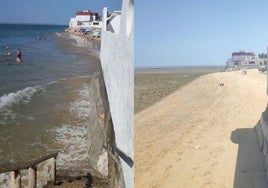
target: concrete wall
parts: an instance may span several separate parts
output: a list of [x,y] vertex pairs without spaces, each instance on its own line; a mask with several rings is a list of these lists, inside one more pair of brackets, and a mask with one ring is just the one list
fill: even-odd
[[101,97],[100,89],[101,85],[100,84],[100,76],[101,75],[97,74],[91,79],[90,86],[89,97],[90,105],[89,121],[88,134],[88,153],[90,166],[92,167],[94,171],[90,172],[93,174],[102,177],[107,177],[108,175],[108,155],[103,146],[106,145],[106,128],[104,122],[104,118],[105,114],[104,109],[104,100],[106,100]]
[[[123,0],[121,20],[120,21],[120,29],[118,34],[107,31],[106,30],[107,9],[104,9],[103,18],[102,38],[100,58],[109,102],[111,114],[115,135],[115,143],[118,148],[134,160],[133,134],[134,106],[134,28],[134,1],[128,0]],[[120,158],[123,171],[123,175],[126,187],[130,188],[134,187],[134,169],[131,167]]]
[[[91,16],[89,15],[76,15],[76,21],[90,21],[91,20]],[[95,18],[95,17],[94,16],[94,18]],[[94,20],[94,19],[93,18],[93,20]]]
[[95,176],[109,180],[109,187],[116,188],[125,187],[124,177],[122,167],[118,156],[111,152],[112,147],[115,145],[115,134],[111,116],[107,93],[106,87],[104,81],[103,74],[101,71],[100,73],[96,73],[90,82],[89,103],[90,101],[90,111],[88,131],[88,161],[90,165],[90,173]]
[[[265,163],[264,161],[264,165],[266,172],[266,181],[268,184],[268,103],[267,106],[265,110],[262,114],[260,120],[256,126],[255,127],[255,128],[257,135],[259,144],[259,148],[261,152],[262,151],[264,157]],[[267,90],[266,92],[268,96],[268,73],[267,75]],[[268,53],[268,47],[267,49],[267,55]]]
[[[266,181],[268,184],[268,103],[265,110],[262,114],[260,120],[256,126],[255,125],[255,130],[257,134],[259,146],[259,150],[262,151],[264,158],[264,167],[266,171]],[[268,96],[268,73],[267,76],[267,89],[266,93]],[[267,55],[268,53],[268,47],[267,49]],[[268,66],[266,63],[266,67]],[[266,58],[265,60],[267,60]]]
[[[255,127],[255,130],[257,134],[259,144],[259,148],[262,152],[265,159],[265,164],[264,164],[266,171],[266,180],[268,183],[268,103],[267,106],[265,110],[262,114],[260,119],[258,123]],[[267,76],[267,88],[266,93],[268,96],[268,73]],[[264,61],[267,61],[267,58],[265,58]],[[267,55],[268,53],[268,47],[267,49]],[[266,62],[266,67],[268,66]]]
[[264,167],[266,171],[266,182],[268,182],[268,106],[267,106],[265,111],[262,114],[260,120],[256,126],[255,125],[255,130],[257,134],[259,146],[259,150],[263,152],[262,153],[264,157]]
[[[115,136],[114,129],[112,121],[111,116],[107,92],[102,71],[98,72],[100,73],[95,73],[90,81],[89,98],[90,107],[89,108],[88,133],[88,161],[90,165],[90,172],[92,175],[107,179],[109,180],[109,187],[116,188],[125,187],[124,181],[124,177],[122,168],[119,157],[111,152],[111,148],[116,145],[115,142]],[[61,34],[60,37],[64,37],[68,40],[71,40],[72,44],[76,46],[90,48],[91,50],[94,49],[92,45],[97,45],[99,44],[87,40],[79,36],[74,35],[70,34]],[[94,54],[99,57],[98,53]]]

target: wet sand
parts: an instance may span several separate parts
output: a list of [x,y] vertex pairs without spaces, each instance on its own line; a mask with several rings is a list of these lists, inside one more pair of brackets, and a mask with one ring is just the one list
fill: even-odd
[[[256,70],[249,70],[246,75],[241,74],[241,71],[216,73],[204,75],[181,87],[171,94],[163,98],[159,101],[135,114],[135,187],[167,187],[169,188],[176,187],[265,187],[264,172],[261,155],[257,148],[257,142],[255,133],[253,128],[257,123],[265,109],[267,103],[266,88],[266,75],[260,73]],[[224,83],[223,87],[219,87],[219,83]],[[246,141],[250,143],[246,146]]]
[[175,91],[182,86],[199,77],[202,75],[215,72],[220,72],[224,70],[224,67],[189,67],[187,68],[168,68],[162,69],[158,68],[150,69],[135,69],[135,114],[167,96],[168,95]]

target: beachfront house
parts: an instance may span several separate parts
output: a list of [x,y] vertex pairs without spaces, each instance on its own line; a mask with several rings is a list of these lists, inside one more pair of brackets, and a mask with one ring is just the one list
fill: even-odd
[[75,18],[71,18],[69,23],[69,27],[70,29],[87,28],[96,28],[101,29],[102,25],[102,22],[100,21],[100,17],[98,13],[89,11],[90,10],[85,10],[83,11],[78,11]]
[[262,57],[258,57],[258,59],[253,52],[250,52],[240,51],[238,52],[233,52],[232,54],[232,58],[227,60],[226,65],[227,67],[240,66],[257,66],[266,65],[267,63],[267,58]]

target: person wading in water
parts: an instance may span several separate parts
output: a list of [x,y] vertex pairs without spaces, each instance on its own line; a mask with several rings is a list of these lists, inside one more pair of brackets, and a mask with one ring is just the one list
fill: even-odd
[[21,63],[22,59],[21,60],[22,53],[20,49],[18,49],[17,54],[16,62],[17,61],[19,63]]

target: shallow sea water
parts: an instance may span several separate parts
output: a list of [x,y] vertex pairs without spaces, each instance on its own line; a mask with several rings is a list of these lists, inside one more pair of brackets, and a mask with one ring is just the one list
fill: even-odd
[[[0,24],[0,59],[6,51],[12,54],[4,62],[0,62],[0,163],[26,160],[31,159],[50,152],[56,150],[60,151],[58,158],[58,168],[71,169],[75,169],[86,164],[87,156],[87,141],[86,139],[88,115],[90,111],[89,106],[88,98],[90,86],[89,84],[91,76],[100,69],[100,63],[98,55],[99,44],[89,43],[82,39],[63,34],[61,34],[67,26],[27,25],[14,25]],[[22,51],[22,64],[16,63],[16,51],[19,47]],[[0,184],[6,181],[7,176],[3,174],[0,178]]]

